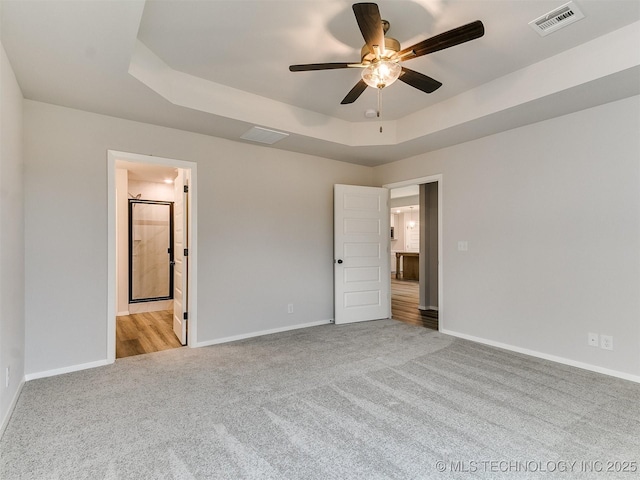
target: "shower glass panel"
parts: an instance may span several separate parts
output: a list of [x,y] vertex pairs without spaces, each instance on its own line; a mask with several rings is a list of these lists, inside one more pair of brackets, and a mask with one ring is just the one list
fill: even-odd
[[129,199],[129,303],[173,299],[173,202],[167,202]]

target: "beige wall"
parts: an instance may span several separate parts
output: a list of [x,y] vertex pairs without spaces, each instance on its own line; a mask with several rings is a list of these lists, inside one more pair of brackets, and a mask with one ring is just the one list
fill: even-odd
[[[450,332],[582,364],[638,376],[640,370],[640,98],[626,99],[375,168],[374,181],[380,185],[438,174],[443,174],[443,283],[442,327]],[[587,332],[614,336],[614,351],[587,346]],[[468,252],[457,251],[457,241],[468,241]]]
[[129,248],[128,243],[128,170],[121,168],[116,168],[115,176],[116,188],[116,264],[116,315],[129,315],[128,292],[128,252]]
[[[371,168],[98,115],[25,100],[25,160],[29,173],[25,180],[26,202],[27,374],[33,374],[107,359],[107,149],[198,162],[198,342],[204,342],[267,330],[333,319],[333,184],[338,183],[371,185]],[[287,303],[294,303],[294,314],[287,314]]]
[[140,180],[128,179],[128,193],[129,193],[135,196],[139,194],[141,195],[141,199],[145,200],[166,201],[174,201],[175,194],[174,191],[174,185],[172,184],[144,181]]

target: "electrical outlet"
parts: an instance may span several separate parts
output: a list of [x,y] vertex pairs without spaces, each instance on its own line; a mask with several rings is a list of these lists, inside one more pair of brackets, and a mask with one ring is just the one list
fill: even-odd
[[292,314],[294,311],[293,304],[288,304],[287,308],[288,314]]
[[609,350],[613,350],[613,337],[608,335],[601,335],[600,338],[600,345],[602,349]]
[[458,251],[468,251],[468,242],[466,241],[458,241]]
[[599,345],[599,335],[596,333],[590,333],[592,332],[588,333],[588,344],[589,346],[598,347]]
[[7,387],[9,386],[10,378],[10,368],[8,365],[6,368],[6,376],[5,387]]

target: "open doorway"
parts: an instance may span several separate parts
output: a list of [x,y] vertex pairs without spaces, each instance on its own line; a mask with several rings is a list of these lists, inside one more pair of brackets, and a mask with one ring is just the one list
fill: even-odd
[[180,347],[183,345],[173,331],[174,283],[175,250],[174,245],[174,224],[175,182],[178,176],[178,169],[174,167],[116,160],[116,185],[117,217],[116,235],[118,244],[117,266],[116,359]]
[[195,268],[195,163],[109,151],[109,256],[110,276],[108,297],[111,308],[108,320],[109,337],[108,354],[110,360],[184,346],[195,342]]
[[391,254],[391,296],[392,318],[411,324],[438,330],[440,326],[441,312],[440,306],[441,290],[440,274],[441,228],[440,176],[435,176],[385,186],[390,189]]

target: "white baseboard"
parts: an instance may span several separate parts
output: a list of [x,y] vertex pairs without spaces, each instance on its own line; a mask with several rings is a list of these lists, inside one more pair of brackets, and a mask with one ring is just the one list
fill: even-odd
[[112,363],[105,359],[93,362],[66,367],[45,371],[33,373],[25,375],[25,380],[28,381],[36,379],[50,377],[82,370],[94,368],[108,365]]
[[[332,319],[318,321],[296,325],[267,330],[217,339],[209,341],[201,342],[196,343],[193,347],[202,347],[236,341],[270,334],[279,333],[287,331],[317,326],[324,325],[332,323]],[[27,381],[59,375],[87,369],[108,365],[112,363],[106,359],[92,362],[40,372],[33,373],[25,375],[25,381]]]
[[570,366],[627,380],[640,384],[640,376],[585,363],[566,358],[548,354],[495,341],[444,329],[439,332],[449,335],[479,343],[543,359]]
[[330,324],[333,323],[333,319],[319,321],[272,329],[255,332],[211,340],[209,341],[199,342],[193,347],[202,347],[226,343],[272,334],[305,328]]
[[117,311],[116,316],[128,316],[130,314],[129,311],[123,311],[122,312],[118,312]]
[[1,439],[12,415],[25,382],[25,379],[22,379],[20,383],[5,415],[0,426],[0,437]]

